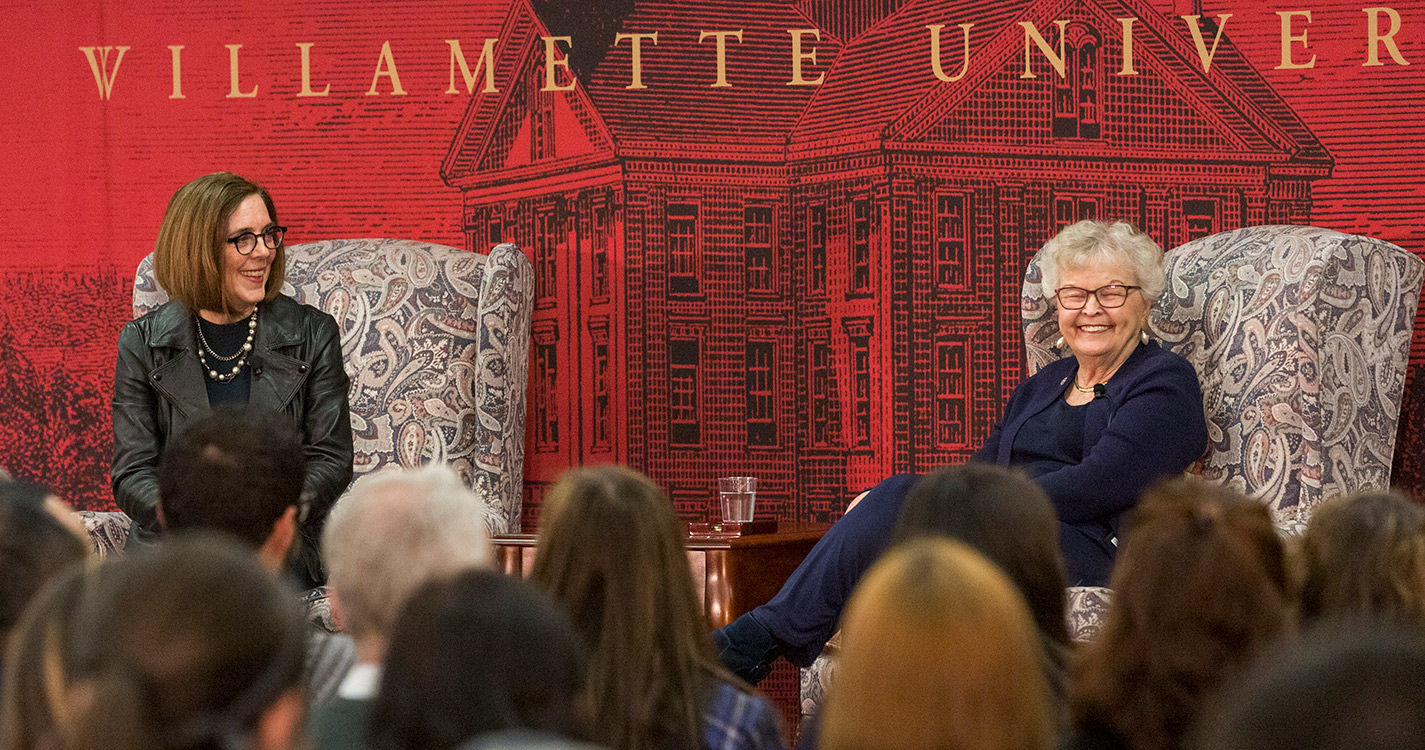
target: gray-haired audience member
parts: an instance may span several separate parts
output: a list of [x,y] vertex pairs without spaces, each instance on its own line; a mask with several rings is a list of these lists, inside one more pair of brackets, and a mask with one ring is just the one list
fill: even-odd
[[1363,626],[1358,622],[1349,627],[1328,627],[1314,631],[1298,642],[1288,643],[1258,662],[1255,669],[1200,725],[1200,750],[1415,750],[1425,744],[1425,643],[1416,632],[1382,626]]
[[425,583],[491,564],[491,553],[486,524],[487,505],[467,488],[452,468],[434,463],[415,470],[389,469],[360,478],[336,505],[326,523],[322,541],[334,606],[357,645],[357,662],[341,684],[335,699],[313,711],[310,723],[312,744],[316,750],[362,747],[365,719],[381,678],[381,669],[392,628],[406,601]]
[[[274,410],[245,406],[222,406],[195,421],[167,443],[159,468],[159,515],[166,532],[202,531],[226,533],[256,553],[261,564],[275,575],[286,569],[298,530],[306,466],[300,433],[289,417]],[[351,638],[312,627],[306,659],[307,694],[313,706],[329,700],[356,658]]]

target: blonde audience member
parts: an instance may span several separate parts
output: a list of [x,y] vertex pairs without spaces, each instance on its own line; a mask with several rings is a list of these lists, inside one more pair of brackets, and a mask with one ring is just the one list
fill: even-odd
[[1414,628],[1425,628],[1425,509],[1397,493],[1370,493],[1326,504],[1316,510],[1304,535],[1302,549],[1305,570],[1300,609],[1304,625],[1331,620],[1376,620]]
[[730,675],[716,658],[693,586],[679,524],[668,498],[646,477],[625,467],[606,466],[569,471],[552,489],[543,507],[532,579],[550,591],[566,607],[589,646],[589,686],[596,741],[615,750],[659,750],[669,748],[763,749],[784,747],[772,706]]
[[3,691],[0,695],[0,750],[55,750],[67,746],[72,737],[75,696],[70,689],[73,658],[70,646],[74,612],[80,598],[97,577],[97,566],[73,565],[49,580],[31,601],[10,636],[4,665]]
[[1086,648],[1071,683],[1071,706],[1077,734],[1069,747],[1168,750],[1180,747],[1186,731],[1207,702],[1287,627],[1291,585],[1283,547],[1264,504],[1247,499],[1231,489],[1189,480],[1178,480],[1145,493],[1129,531],[1111,582],[1115,595],[1101,635]]
[[825,704],[821,747],[825,750],[1047,750],[1055,745],[1055,732],[1048,687],[1041,664],[1040,636],[1022,596],[1002,571],[966,545],[946,539],[921,538],[898,545],[870,569],[851,597],[842,624],[842,648],[837,674]]

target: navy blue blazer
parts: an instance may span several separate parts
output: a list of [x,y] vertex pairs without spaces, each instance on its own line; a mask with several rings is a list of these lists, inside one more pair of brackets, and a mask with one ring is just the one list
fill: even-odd
[[[1142,492],[1160,478],[1179,475],[1203,454],[1207,439],[1201,388],[1194,368],[1184,359],[1151,342],[1139,346],[1105,385],[1104,394],[1088,404],[1084,422],[1083,461],[1034,478],[1052,501],[1060,521],[1092,536],[1111,557],[1122,516],[1134,506]],[[1014,439],[1026,421],[1060,399],[1079,369],[1076,358],[1068,357],[1051,363],[1016,387],[1005,407],[1004,415],[973,459],[1009,467]]]

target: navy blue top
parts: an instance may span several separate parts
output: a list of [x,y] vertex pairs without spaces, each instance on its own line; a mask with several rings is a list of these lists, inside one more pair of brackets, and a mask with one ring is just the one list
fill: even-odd
[[[230,356],[238,352],[246,341],[249,330],[249,318],[244,318],[234,323],[222,324],[211,323],[198,315],[198,324],[210,348],[206,353],[209,367],[225,375],[237,363],[238,359],[227,361],[215,359],[212,355]],[[245,363],[237,376],[225,382],[212,379],[204,373],[205,386],[210,406],[216,406],[222,403],[248,404],[250,398],[251,384],[251,367]]]
[[1081,462],[1083,455],[1083,432],[1087,404],[1073,406],[1061,398],[1028,420],[1017,436],[1012,447],[1011,464],[1026,472],[1032,479]]

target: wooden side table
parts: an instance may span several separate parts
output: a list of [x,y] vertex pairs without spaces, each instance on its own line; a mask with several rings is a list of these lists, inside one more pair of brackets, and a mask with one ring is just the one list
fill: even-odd
[[[815,525],[783,524],[776,533],[741,536],[687,536],[685,540],[691,572],[706,615],[712,627],[724,626],[740,615],[770,600],[829,527],[825,524]],[[494,536],[497,564],[504,573],[528,575],[532,567],[535,553],[535,536],[531,534],[507,534]]]

